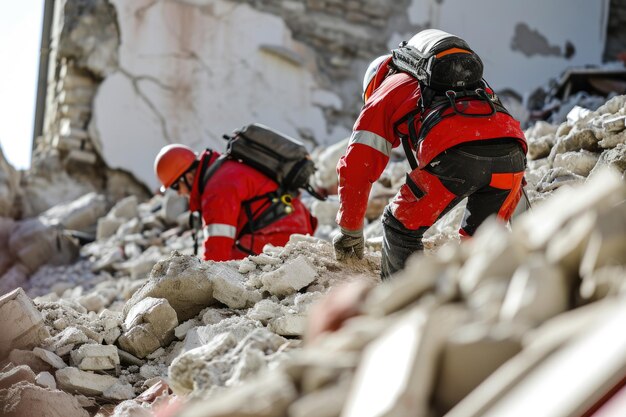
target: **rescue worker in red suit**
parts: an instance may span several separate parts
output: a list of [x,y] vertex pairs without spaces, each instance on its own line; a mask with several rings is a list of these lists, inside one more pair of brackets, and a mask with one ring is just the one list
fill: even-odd
[[[263,174],[249,166],[234,160],[226,160],[204,184],[202,193],[200,169],[203,165],[209,168],[220,155],[217,151],[206,150],[198,157],[191,148],[180,144],[172,144],[162,148],[155,160],[154,168],[157,176],[162,184],[161,191],[170,188],[189,198],[189,210],[201,212],[204,236],[204,260],[220,261],[241,259],[251,254],[260,254],[264,245],[284,246],[292,234],[313,234],[316,226],[316,220],[296,196],[292,201],[292,212],[253,233],[241,234],[249,219],[243,206],[244,202],[277,190],[278,184]],[[261,214],[264,204],[268,204],[268,198],[260,198],[250,203],[251,213]]]
[[[449,116],[442,119],[428,132],[416,151],[418,167],[408,174],[406,182],[385,209],[382,217],[383,239],[381,274],[384,279],[403,268],[407,259],[412,253],[423,249],[422,238],[425,231],[447,212],[463,199],[467,197],[467,204],[460,230],[461,236],[472,236],[477,228],[489,215],[496,214],[504,221],[508,221],[521,197],[527,147],[519,122],[506,113],[498,112],[490,117],[463,117],[448,109]],[[342,231],[333,241],[337,259],[363,256],[363,222],[371,186],[380,176],[388,163],[392,148],[399,146],[402,135],[408,135],[408,123],[401,122],[406,115],[415,110],[422,94],[418,79],[391,66],[392,55],[386,55],[372,62],[364,80],[364,105],[356,122],[345,154],[338,163],[340,208],[336,220]],[[417,48],[453,35],[438,30],[430,29],[418,33],[407,44]],[[466,101],[466,112],[484,113],[490,105],[483,101]],[[420,115],[415,116],[415,128],[419,132]]]

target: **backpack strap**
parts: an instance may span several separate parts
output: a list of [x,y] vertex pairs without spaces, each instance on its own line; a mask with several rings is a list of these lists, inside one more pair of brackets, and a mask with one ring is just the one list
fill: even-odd
[[[198,185],[200,195],[202,195],[208,181],[222,164],[228,159],[228,155],[222,155],[208,168],[208,164],[212,157],[214,152],[213,150],[206,148],[209,153],[208,157],[203,160],[200,166],[199,173],[201,178]],[[194,255],[198,254],[198,233],[202,226],[201,214],[198,210],[190,213],[189,220],[189,226],[192,231],[192,235]]]
[[[279,187],[277,190],[252,198],[243,202],[243,207],[248,220],[236,237],[236,247],[245,253],[252,255],[257,255],[252,249],[254,245],[254,237],[256,232],[283,218],[293,212],[292,201],[293,197],[288,193],[284,192]],[[241,244],[240,238],[245,235],[251,235],[250,247],[246,248]],[[253,212],[251,208],[252,203],[263,199],[267,200],[262,205]]]

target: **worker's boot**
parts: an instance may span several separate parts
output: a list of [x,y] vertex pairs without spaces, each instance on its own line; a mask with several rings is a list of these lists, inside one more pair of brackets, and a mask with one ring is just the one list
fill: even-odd
[[406,260],[415,252],[423,250],[422,238],[424,233],[428,228],[424,227],[414,230],[407,229],[402,223],[393,216],[388,205],[382,215],[383,233],[382,255],[381,270],[381,276],[383,280],[387,279],[396,272],[404,268]]

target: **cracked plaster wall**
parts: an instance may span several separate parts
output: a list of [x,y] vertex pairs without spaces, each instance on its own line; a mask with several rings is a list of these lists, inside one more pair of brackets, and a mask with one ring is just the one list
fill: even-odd
[[[466,38],[485,60],[487,77],[496,90],[508,88],[523,93],[537,87],[571,65],[600,64],[605,42],[609,1],[555,0],[548,4],[535,0],[513,4],[496,0],[403,0],[391,2],[379,0],[134,0],[65,0],[82,13],[68,13],[61,25],[70,36],[65,36],[57,66],[80,82],[84,71],[90,74],[95,84],[68,98],[79,102],[68,116],[80,124],[79,129],[63,130],[70,140],[63,141],[58,115],[48,124],[47,141],[71,148],[74,155],[84,159],[91,153],[99,155],[109,167],[126,169],[154,190],[157,186],[152,169],[153,157],[165,143],[183,142],[199,150],[206,146],[223,149],[221,135],[252,121],[264,123],[314,144],[331,144],[346,136],[360,109],[361,77],[370,60],[422,29],[435,26]],[[115,25],[90,16],[100,10],[113,11]],[[55,94],[67,90],[63,83],[56,83]],[[83,29],[90,25],[103,26],[94,29],[95,35]]]
[[117,10],[122,42],[119,51],[119,68],[101,84],[94,102],[93,130],[100,138],[104,160],[113,167],[131,167],[134,174],[155,190],[157,186],[152,167],[153,157],[163,145],[175,142],[185,143],[198,150],[208,146],[223,150],[222,135],[251,122],[260,122],[297,137],[309,137],[320,143],[331,143],[349,134],[349,128],[328,125],[321,107],[341,108],[342,102],[338,95],[320,86],[314,78],[315,57],[310,49],[294,40],[283,20],[274,15],[257,11],[247,5],[223,1],[179,2],[128,2],[119,0],[113,2]]
[[[493,0],[413,0],[409,9],[409,20],[416,25],[435,27],[464,37],[479,54],[485,63],[485,77],[496,90],[511,89],[522,95],[543,84],[569,67],[601,64],[606,40],[608,13],[610,0],[589,1],[585,0],[528,0],[516,2]],[[407,34],[399,34],[396,39],[400,39]]]

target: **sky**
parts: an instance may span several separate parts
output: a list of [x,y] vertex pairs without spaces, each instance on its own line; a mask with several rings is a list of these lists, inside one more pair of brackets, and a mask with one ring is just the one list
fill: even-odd
[[30,167],[38,72],[40,42],[44,0],[9,0],[0,2],[0,82],[0,144],[5,157],[15,168],[24,169]]

